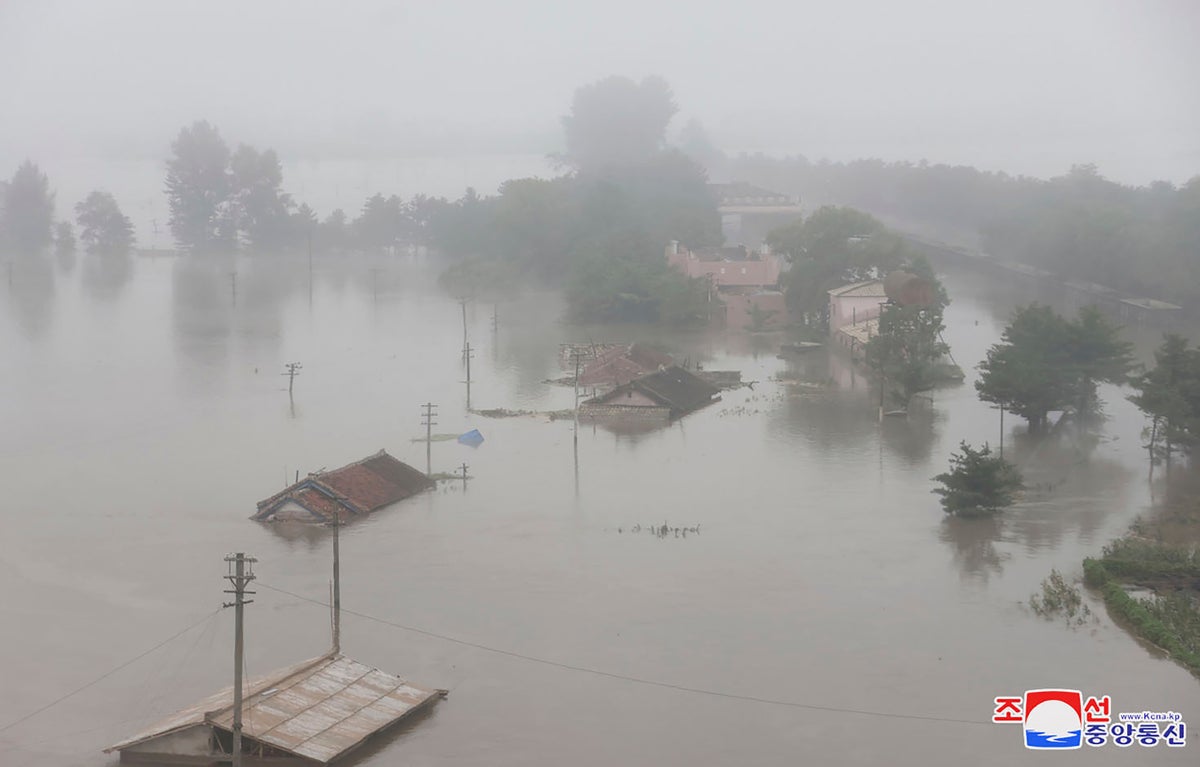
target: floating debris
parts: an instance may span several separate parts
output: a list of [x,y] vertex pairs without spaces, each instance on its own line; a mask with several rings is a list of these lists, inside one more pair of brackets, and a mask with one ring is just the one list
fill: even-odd
[[649,533],[661,539],[670,537],[679,538],[686,538],[689,534],[697,536],[700,532],[700,524],[690,527],[672,527],[665,522],[661,525],[644,526],[637,524],[627,529],[623,527],[617,527],[618,534],[623,534],[627,531],[632,534]]

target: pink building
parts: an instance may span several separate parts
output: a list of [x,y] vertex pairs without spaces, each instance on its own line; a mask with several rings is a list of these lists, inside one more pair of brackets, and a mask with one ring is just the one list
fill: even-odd
[[881,305],[888,301],[882,280],[875,279],[843,286],[828,291],[829,299],[829,327],[831,336],[835,335],[841,328],[876,318],[881,314]]
[[764,248],[759,252],[750,252],[744,246],[700,248],[692,252],[675,240],[666,247],[666,257],[669,264],[692,278],[707,277],[717,289],[736,287],[772,288],[778,285],[782,271],[781,259]]

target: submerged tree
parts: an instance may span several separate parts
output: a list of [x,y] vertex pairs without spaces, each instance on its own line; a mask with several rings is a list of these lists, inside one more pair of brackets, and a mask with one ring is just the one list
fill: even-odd
[[9,247],[20,253],[35,255],[44,251],[52,243],[52,230],[55,195],[49,190],[48,178],[33,161],[26,160],[18,168],[11,180],[4,189],[4,199],[0,208],[3,212],[3,217],[0,221],[0,232]]
[[172,156],[167,165],[166,187],[170,212],[170,228],[179,246],[187,251],[198,252],[231,251],[236,247],[236,221],[230,201],[231,178],[228,169],[231,153],[217,130],[206,121],[199,121],[183,129],[171,146]]
[[876,372],[879,385],[884,388],[906,408],[915,394],[930,390],[942,379],[939,368],[940,361],[949,351],[949,346],[941,340],[943,309],[938,305],[923,307],[890,304],[883,308],[879,318],[878,331],[865,346],[866,365]]
[[1023,488],[1023,480],[1016,467],[1002,458],[993,455],[986,444],[979,450],[974,449],[964,441],[960,445],[960,452],[951,455],[949,472],[937,475],[933,480],[942,483],[942,487],[935,488],[932,492],[941,496],[941,504],[946,513],[961,516],[981,516],[995,513],[1014,504],[1016,493]]
[[58,223],[55,227],[54,243],[55,247],[55,255],[60,258],[66,259],[73,255],[76,249],[76,239],[73,226],[69,221],[63,221]]
[[101,191],[92,191],[87,198],[76,205],[75,210],[80,231],[80,238],[89,253],[105,256],[127,255],[133,244],[133,226],[129,219],[121,211],[115,199],[110,193]]
[[1131,385],[1139,392],[1129,398],[1150,420],[1148,448],[1153,463],[1162,458],[1169,461],[1174,452],[1188,450],[1200,439],[1200,349],[1189,349],[1184,338],[1176,334],[1167,334],[1159,348],[1155,352],[1155,367],[1134,378]]
[[282,191],[282,166],[275,152],[269,149],[262,152],[242,143],[229,159],[229,186],[232,211],[240,243],[253,252],[277,252],[289,246],[294,240],[291,213],[294,204],[290,196]]
[[1131,366],[1131,346],[1118,338],[1119,329],[1109,323],[1093,308],[1083,309],[1076,321],[1068,321],[1046,306],[1034,304],[1018,309],[1003,334],[1001,343],[991,346],[986,359],[978,365],[982,375],[975,385],[981,400],[994,403],[1027,419],[1031,432],[1043,431],[1049,412],[1057,410],[1072,411],[1082,419],[1097,410],[1096,385],[1101,381],[1119,383],[1124,381]]

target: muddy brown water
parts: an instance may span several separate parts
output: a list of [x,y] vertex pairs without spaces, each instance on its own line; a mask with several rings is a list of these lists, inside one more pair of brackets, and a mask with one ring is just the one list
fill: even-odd
[[[321,601],[329,594],[329,532],[283,529],[249,522],[254,503],[280,489],[295,473],[340,465],[382,448],[423,469],[421,402],[438,403],[437,432],[482,431],[483,445],[433,444],[434,472],[469,464],[470,484],[451,483],[343,529],[343,601],[349,610],[492,648],[614,675],[602,676],[534,662],[346,615],[342,647],[355,659],[452,692],[430,715],[369,747],[350,763],[361,765],[1009,764],[1028,759],[1018,727],[990,724],[992,697],[1047,686],[1111,695],[1117,711],[1174,710],[1200,729],[1200,683],[1141,645],[1105,617],[1075,630],[1034,616],[1023,604],[1053,567],[1077,578],[1081,562],[1151,509],[1139,415],[1111,386],[1103,391],[1111,417],[1095,447],[1028,443],[1011,417],[1005,445],[1035,487],[1021,504],[997,520],[947,521],[929,489],[959,441],[998,441],[998,414],[974,398],[973,368],[1028,290],[952,271],[946,336],[969,380],[935,393],[931,409],[879,425],[863,377],[823,351],[793,362],[776,358],[779,337],[563,325],[559,298],[546,294],[469,306],[474,407],[549,410],[571,407],[572,391],[541,382],[563,375],[557,345],[569,341],[657,340],[711,369],[739,369],[757,383],[665,429],[636,435],[582,427],[576,464],[571,422],[529,418],[489,419],[465,413],[460,306],[435,288],[428,263],[318,261],[310,292],[307,265],[284,268],[268,258],[205,264],[167,258],[98,266],[81,257],[72,270],[17,264],[10,287],[0,284],[0,461],[4,475],[3,619],[0,623],[0,728],[100,676],[221,606],[226,553],[241,550],[257,556],[258,594],[247,612],[247,670],[250,676],[324,652],[330,635],[328,609],[274,589]],[[82,692],[0,733],[1,764],[58,766],[114,764],[100,749],[230,682],[232,615],[226,610]],[[1108,746],[1054,757],[1066,764],[1196,764],[1195,743],[1183,749]],[[842,386],[783,386],[771,380],[781,372],[814,384],[836,379]],[[632,529],[662,525],[700,529],[684,538]],[[283,364],[303,363],[290,404]],[[618,676],[725,693],[726,697],[642,684]],[[1145,355],[1157,333],[1137,333]]]

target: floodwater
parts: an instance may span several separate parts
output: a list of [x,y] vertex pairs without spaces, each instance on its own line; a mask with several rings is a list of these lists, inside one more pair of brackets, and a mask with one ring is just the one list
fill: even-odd
[[[1053,567],[1078,578],[1081,563],[1152,506],[1138,415],[1117,390],[1105,389],[1110,418],[1097,445],[1028,444],[1011,417],[1004,447],[1036,489],[998,520],[946,520],[930,488],[960,440],[997,443],[999,414],[974,398],[972,367],[997,338],[1012,305],[1034,296],[970,273],[950,273],[946,336],[969,381],[935,393],[931,409],[878,425],[871,393],[857,374],[822,351],[798,363],[777,359],[778,337],[565,325],[553,294],[468,306],[473,407],[548,410],[571,407],[572,390],[543,383],[561,375],[560,342],[656,340],[709,369],[739,369],[757,384],[659,431],[630,435],[582,426],[575,453],[571,423],[535,417],[492,419],[466,413],[460,306],[437,290],[422,260],[320,260],[315,264],[251,258],[203,263],[170,258],[97,264],[82,256],[76,264],[17,264],[0,289],[0,464],[3,468],[5,618],[0,624],[0,728],[87,684],[197,621],[196,628],[0,734],[4,764],[58,766],[115,764],[100,749],[231,681],[232,614],[221,610],[228,551],[256,556],[257,594],[247,610],[247,671],[251,676],[324,652],[329,640],[330,530],[286,530],[250,522],[253,506],[299,473],[342,465],[382,448],[424,469],[420,404],[437,403],[437,433],[483,432],[483,445],[432,444],[435,472],[468,464],[469,484],[450,482],[342,530],[343,650],[360,661],[452,692],[431,714],[360,753],[356,765],[868,764],[1007,765],[1026,757],[1018,726],[990,724],[993,697],[1060,686],[1111,697],[1117,711],[1173,710],[1200,729],[1200,683],[1141,645],[1104,616],[1077,629],[1033,615],[1024,604]],[[1196,764],[1194,743],[1183,749],[1108,746],[1054,757],[1069,764]],[[281,374],[287,362],[301,362],[292,403]],[[698,532],[652,534],[661,525]],[[784,385],[781,374],[813,385]]]

